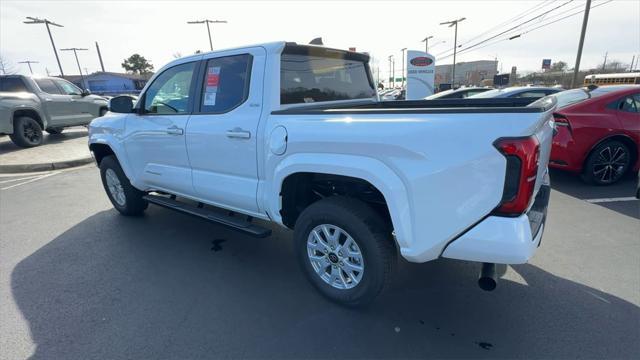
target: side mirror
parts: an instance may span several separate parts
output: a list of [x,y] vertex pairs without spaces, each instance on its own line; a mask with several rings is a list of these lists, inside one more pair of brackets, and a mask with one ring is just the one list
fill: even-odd
[[86,89],[83,89],[81,93],[81,97],[82,96],[84,97],[89,95],[91,94],[90,90]]
[[118,96],[114,97],[109,100],[109,111],[116,113],[132,113],[134,105],[133,104],[133,99],[129,96],[124,95],[122,96]]

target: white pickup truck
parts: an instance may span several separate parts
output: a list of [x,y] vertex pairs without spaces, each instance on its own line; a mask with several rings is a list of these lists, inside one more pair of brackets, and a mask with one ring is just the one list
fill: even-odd
[[292,43],[278,42],[200,54],[176,60],[162,68],[147,85],[135,107],[129,97],[112,98],[109,113],[89,124],[89,146],[99,166],[104,187],[114,207],[123,215],[140,215],[150,203],[219,223],[257,237],[267,237],[272,231],[261,222],[251,222],[255,218],[293,229],[294,251],[307,278],[323,295],[346,305],[362,305],[374,299],[390,276],[399,253],[406,261],[422,263],[443,257],[482,263],[479,284],[486,291],[496,286],[495,263],[514,264],[528,262],[541,242],[550,190],[547,169],[554,124],[552,114],[556,100],[547,97],[527,106],[513,99],[378,101],[366,54]]

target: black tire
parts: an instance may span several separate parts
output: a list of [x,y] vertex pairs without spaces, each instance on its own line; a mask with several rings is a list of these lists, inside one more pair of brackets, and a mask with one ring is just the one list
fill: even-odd
[[609,185],[614,183],[621,179],[629,169],[632,155],[628,146],[620,141],[614,140],[609,140],[600,144],[593,149],[586,160],[582,175],[582,180],[589,184],[600,185]]
[[13,132],[10,136],[11,140],[18,146],[27,148],[28,147],[33,147],[41,145],[43,140],[42,128],[36,120],[30,117],[23,116],[15,119]]
[[50,128],[46,129],[47,133],[51,134],[52,135],[56,135],[61,134],[64,130],[64,128],[59,127],[57,128]]
[[[100,163],[100,173],[104,189],[115,209],[119,211],[122,215],[129,216],[136,216],[141,215],[148,206],[148,202],[142,198],[145,194],[145,193],[133,187],[120,166],[115,156],[105,156]],[[111,171],[115,174],[122,188],[124,197],[124,202],[118,200],[109,188],[107,177],[108,171],[111,175]]]
[[[295,249],[301,268],[308,279],[319,292],[331,300],[346,306],[360,306],[367,305],[375,299],[390,279],[397,258],[391,234],[391,230],[382,217],[365,203],[355,199],[336,196],[318,201],[306,208],[296,221],[294,235]],[[307,242],[313,229],[322,224],[327,224],[336,226],[345,231],[355,240],[364,261],[364,267],[359,282],[351,288],[343,289],[336,288],[321,278],[314,268],[308,255]],[[327,271],[342,269],[335,261],[338,249],[328,253],[325,260],[329,265],[324,266]],[[334,254],[334,260],[329,260],[332,253]]]

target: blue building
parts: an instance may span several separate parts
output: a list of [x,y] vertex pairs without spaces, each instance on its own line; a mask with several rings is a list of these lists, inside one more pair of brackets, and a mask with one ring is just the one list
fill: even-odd
[[104,95],[131,94],[137,94],[142,90],[146,83],[153,74],[136,74],[107,72],[97,72],[84,76],[84,85],[80,75],[63,76],[63,77],[81,88],[88,88],[92,93]]

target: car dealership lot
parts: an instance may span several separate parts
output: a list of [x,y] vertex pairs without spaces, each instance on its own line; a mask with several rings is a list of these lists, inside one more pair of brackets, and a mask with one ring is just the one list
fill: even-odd
[[634,194],[635,180],[632,175],[614,187],[587,187],[574,177],[554,171],[549,218],[540,250],[529,264],[504,268],[497,290],[487,294],[475,285],[478,265],[445,259],[425,264],[411,264],[401,260],[392,286],[368,308],[355,310],[338,306],[321,298],[304,279],[294,259],[290,232],[275,228],[272,238],[254,239],[153,205],[142,218],[119,217],[104,194],[97,169],[91,166],[27,179],[23,176],[0,178],[0,350],[0,359],[24,358],[34,354],[36,358],[266,358],[409,358],[413,357],[564,358],[629,358],[640,352],[640,220],[640,201],[589,202],[585,200],[629,197]]

